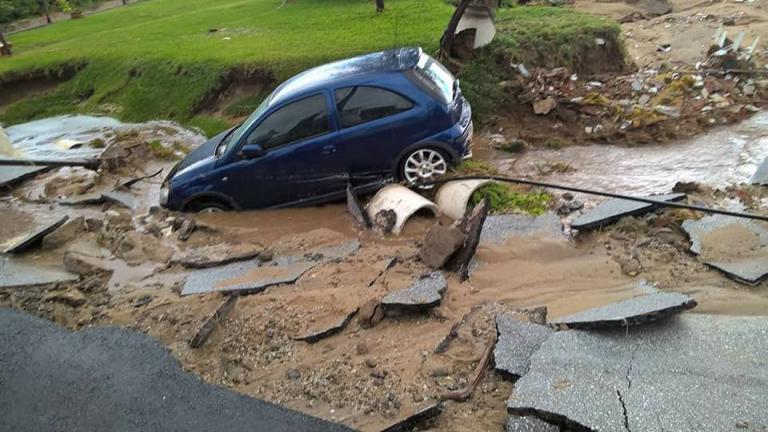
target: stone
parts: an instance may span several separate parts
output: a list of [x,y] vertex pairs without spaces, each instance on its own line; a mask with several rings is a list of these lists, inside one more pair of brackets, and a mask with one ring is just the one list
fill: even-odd
[[205,268],[214,267],[227,264],[234,262],[249,260],[258,257],[260,258],[265,249],[262,246],[249,243],[220,243],[216,244],[198,247],[176,252],[171,260],[171,264],[178,264],[188,268]]
[[425,264],[434,269],[441,268],[461,245],[465,243],[465,235],[459,230],[454,228],[441,225],[434,225],[428,230],[419,252],[419,257]]
[[[640,215],[654,210],[658,205],[651,203],[621,199],[610,199],[600,203],[594,208],[581,215],[572,222],[571,229],[586,230],[601,227],[613,223],[626,216]],[[644,198],[660,201],[679,201],[685,198],[685,194],[677,193],[666,195],[653,195]]]
[[45,296],[44,300],[48,302],[58,302],[66,304],[72,307],[78,307],[86,303],[86,299],[83,293],[76,289],[72,288],[65,291],[53,291]]
[[550,321],[552,325],[583,329],[626,327],[648,323],[696,307],[697,303],[694,298],[680,293],[665,293],[657,292],[625,300]]
[[76,218],[69,220],[42,239],[42,249],[52,249],[60,246],[74,239],[85,230],[85,219],[82,215]]
[[556,101],[552,96],[542,99],[538,99],[533,102],[533,110],[535,114],[540,115],[546,115],[552,111],[557,105]]
[[383,320],[384,316],[384,309],[381,305],[379,299],[371,299],[366,302],[359,308],[358,323],[363,328],[371,328]]
[[174,431],[197,432],[219,431],[238,432],[266,431],[275,432],[352,432],[349,428],[313,417],[267,402],[249,397],[203,381],[197,376],[184,370],[168,349],[156,340],[140,332],[118,327],[89,327],[77,332],[71,332],[49,321],[6,308],[0,308],[0,340],[4,344],[0,354],[0,406],[14,408],[5,410],[0,418],[0,429],[10,431],[50,431],[55,418],[55,429],[70,432],[103,431],[122,432],[139,431]]
[[0,257],[0,288],[15,288],[75,281],[79,279],[79,276],[59,269],[41,265],[31,265],[14,258]]
[[386,234],[391,233],[394,228],[397,219],[397,215],[395,211],[390,209],[384,209],[375,214],[372,223],[374,229],[378,232],[382,234]]
[[768,394],[765,390],[768,379],[768,320],[764,317],[742,317],[683,314],[630,330],[622,329],[595,331],[572,330],[555,332],[531,358],[529,372],[517,381],[506,406],[511,414],[533,415],[571,430],[589,430],[611,432],[642,431],[728,431],[739,430],[738,424],[756,425],[756,430],[768,423]]
[[519,416],[509,416],[505,424],[504,432],[561,432],[559,427],[535,417],[531,416],[517,417]]
[[31,231],[17,239],[13,239],[3,245],[4,248],[3,253],[9,254],[17,254],[26,250],[41,241],[42,238],[56,230],[68,220],[68,216],[64,216],[51,222],[37,224]]
[[68,251],[64,253],[63,264],[67,271],[80,275],[84,275],[96,272],[102,272],[111,271],[104,263],[102,259],[75,251]]
[[195,231],[196,227],[195,221],[192,219],[185,219],[181,224],[178,230],[177,235],[179,240],[184,241],[188,240],[191,235]]
[[542,325],[525,322],[506,314],[496,314],[496,324],[498,335],[498,340],[494,349],[494,360],[496,369],[506,375],[514,377],[519,377],[527,373],[531,355],[551,336],[554,331],[548,327]]
[[407,288],[397,291],[388,294],[382,298],[381,304],[387,308],[393,308],[411,310],[418,310],[435,306],[441,302],[443,293],[447,288],[447,282],[442,272],[432,272],[421,277],[415,281]]

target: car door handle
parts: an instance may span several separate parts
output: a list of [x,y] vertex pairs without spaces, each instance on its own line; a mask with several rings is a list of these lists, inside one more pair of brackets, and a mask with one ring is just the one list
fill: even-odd
[[335,145],[327,145],[322,147],[322,154],[331,154],[336,152],[336,148]]

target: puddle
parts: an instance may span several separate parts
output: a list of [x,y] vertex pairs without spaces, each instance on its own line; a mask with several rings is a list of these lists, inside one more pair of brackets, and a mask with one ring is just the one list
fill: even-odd
[[[697,181],[716,187],[748,182],[758,167],[768,155],[768,113],[762,112],[737,125],[711,131],[707,134],[684,141],[659,145],[646,145],[635,147],[627,147],[600,145],[567,147],[559,150],[534,150],[523,155],[509,170],[518,176],[523,176],[594,189],[640,195],[669,192],[677,181]],[[573,172],[543,176],[538,174],[537,165],[563,162],[574,168]],[[501,168],[513,162],[508,160],[500,163]]]
[[146,135],[147,141],[156,139],[162,142],[179,142],[192,149],[204,142],[206,138],[171,121],[152,121],[144,123],[124,123],[114,118],[79,115],[68,115],[49,118],[12,126],[5,129],[13,148],[0,146],[0,157],[21,157],[33,159],[74,159],[97,156],[103,149],[91,147],[89,144],[95,140],[102,140],[106,143],[117,134],[128,133],[135,133],[139,136]]

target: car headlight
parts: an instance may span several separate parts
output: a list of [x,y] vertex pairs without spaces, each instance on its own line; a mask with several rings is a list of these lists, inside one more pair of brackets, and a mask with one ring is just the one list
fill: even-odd
[[159,197],[159,204],[162,206],[166,206],[168,202],[169,193],[169,189],[167,184],[166,184],[161,187]]

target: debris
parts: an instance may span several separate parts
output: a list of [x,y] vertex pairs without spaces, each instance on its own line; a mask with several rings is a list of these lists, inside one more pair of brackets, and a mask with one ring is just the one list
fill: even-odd
[[58,202],[61,204],[69,206],[88,205],[101,204],[105,202],[105,196],[101,193],[90,193],[88,194],[71,196]]
[[694,308],[697,304],[694,298],[680,293],[653,293],[633,298],[582,312],[557,319],[550,323],[554,326],[565,326],[569,328],[586,329],[592,329],[634,326],[658,320],[683,311]]
[[191,348],[199,348],[205,343],[212,332],[214,331],[217,324],[227,317],[234,307],[239,297],[238,295],[231,295],[218,306],[216,308],[210,316],[205,319],[189,341],[188,344]]
[[341,320],[327,327],[312,331],[306,334],[300,336],[294,337],[294,339],[304,341],[309,343],[313,343],[341,332],[354,317],[358,313],[358,308],[344,315]]
[[381,430],[381,432],[404,432],[412,430],[419,423],[426,421],[439,415],[442,409],[442,405],[439,401],[435,403],[428,403],[416,409],[414,413],[403,419],[397,421]]
[[533,416],[509,416],[505,424],[504,432],[559,432],[560,428],[559,427]]
[[153,173],[146,175],[134,178],[125,182],[121,185],[121,188],[129,188],[133,185],[141,181],[155,177],[162,173],[163,169],[159,169],[159,170]]
[[19,239],[13,239],[3,245],[5,248],[2,253],[19,253],[31,247],[42,239],[42,238],[51,233],[62,225],[68,220],[68,216],[64,216],[52,223],[47,223],[39,225],[31,232]]
[[478,179],[480,180],[464,180],[447,182],[439,188],[436,194],[435,201],[441,213],[455,220],[461,219],[466,215],[468,202],[476,190],[490,182],[490,180]]
[[750,181],[751,184],[760,185],[768,185],[768,156],[766,158],[761,165],[760,165]]
[[86,299],[84,295],[78,290],[74,288],[71,288],[65,291],[53,291],[46,295],[44,300],[48,302],[57,302],[66,304],[72,307],[78,307],[86,303]]
[[178,264],[184,267],[199,269],[219,266],[235,262],[249,260],[260,256],[265,251],[262,246],[249,243],[238,242],[240,243],[221,243],[192,248],[182,251],[177,251],[171,260],[171,264]]
[[413,309],[418,310],[435,306],[441,302],[443,293],[447,288],[447,282],[442,272],[432,272],[421,277],[414,282],[407,288],[387,294],[381,301],[381,304],[388,309],[394,308],[402,310],[409,310]]
[[438,213],[438,207],[432,202],[423,197],[417,193],[403,186],[393,184],[383,188],[376,193],[369,203],[367,209],[367,213],[377,226],[377,215],[383,210],[387,210],[394,211],[396,217],[394,225],[390,231],[394,234],[399,234],[408,219],[418,211],[426,210],[432,213],[436,217]]
[[499,244],[503,243],[509,236],[527,236],[542,235],[553,238],[565,238],[560,220],[558,216],[552,213],[546,213],[539,216],[534,216],[513,214],[488,216],[482,228],[481,242],[491,242]]
[[768,231],[765,226],[754,221],[719,215],[705,217],[699,220],[685,220],[681,226],[691,239],[691,252],[698,255],[700,261],[723,272],[737,281],[752,285],[759,283],[768,275]]
[[552,97],[545,97],[547,98],[535,100],[533,103],[533,110],[535,114],[540,115],[545,115],[552,111],[557,105],[556,100]]
[[[189,273],[185,284],[181,292],[182,296],[186,295],[213,292],[235,292],[240,291],[259,292],[269,286],[286,283],[293,283],[307,271],[326,260],[343,257],[356,251],[360,245],[358,241],[350,241],[342,244],[321,248],[302,255],[279,257],[274,258],[269,264],[256,260],[232,263],[222,266],[198,270]],[[319,255],[320,259],[310,259]]]
[[0,167],[0,187],[9,187],[17,184],[25,180],[50,169],[50,167],[42,166],[18,165],[4,165]]
[[395,211],[390,209],[383,209],[374,215],[372,223],[373,227],[378,233],[383,234],[388,234],[392,232],[397,222],[397,215]]
[[62,245],[74,239],[85,230],[84,216],[80,216],[74,219],[69,220],[49,234],[42,238],[42,249],[52,249]]
[[454,227],[448,227],[437,224],[431,227],[427,233],[419,251],[419,259],[433,269],[438,269],[442,267],[454,253],[457,249],[463,245],[465,241],[465,236],[461,231]]
[[497,335],[494,333],[487,343],[482,356],[476,367],[471,380],[466,388],[444,395],[442,399],[447,400],[464,401],[470,397],[481,380],[490,362],[491,356],[494,352],[494,348],[497,342]]
[[[195,375],[184,370],[168,349],[154,339],[140,332],[116,327],[92,327],[76,332],[70,332],[47,320],[3,308],[0,312],[0,337],[5,347],[0,353],[0,382],[4,383],[0,394],[0,406],[13,406],[13,416],[3,416],[3,428],[9,430],[50,430],[50,418],[56,418],[56,427],[66,431],[105,430],[124,431],[140,429],[151,430],[184,430],[188,432],[222,430],[241,432],[258,430],[276,432],[313,432],[352,431],[345,426],[332,423],[207,383]],[[39,416],[40,410],[45,410],[47,416]]]
[[497,314],[496,319],[496,326],[499,337],[494,352],[495,369],[511,377],[520,377],[528,372],[531,355],[551,336],[554,331],[548,327],[542,325],[527,323],[506,314]]
[[74,281],[78,279],[78,275],[66,272],[61,270],[40,265],[30,265],[16,259],[0,257],[0,288],[12,288]]
[[768,425],[768,394],[765,390],[768,373],[763,361],[768,355],[768,320],[764,317],[740,317],[685,314],[630,330],[622,329],[595,331],[574,330],[555,332],[531,358],[530,371],[517,382],[507,405],[509,413],[535,416],[572,430],[621,431],[675,430],[679,431],[708,430],[734,430],[741,421],[756,425]]
[[398,262],[398,257],[393,257],[383,261],[384,265],[382,269],[377,273],[376,277],[369,282],[368,287],[372,287],[382,276]]
[[136,209],[136,203],[134,195],[129,192],[117,189],[103,193],[102,196],[104,199],[132,210]]
[[359,199],[356,193],[350,184],[348,184],[347,189],[347,210],[353,217],[363,228],[367,229],[371,228],[371,221],[368,215],[360,203]]
[[384,309],[379,300],[377,299],[370,299],[362,305],[359,309],[358,322],[362,328],[371,328],[383,320],[384,316]]
[[468,279],[469,275],[469,267],[478,246],[485,221],[488,215],[489,209],[489,205],[488,200],[484,199],[476,205],[468,217],[461,222],[462,230],[466,235],[464,244],[455,254],[445,267],[457,273],[462,282]]
[[[652,211],[656,208],[655,204],[618,199],[610,199],[600,203],[594,208],[583,214],[573,221],[571,225],[571,229],[584,230],[591,229],[607,225],[613,223],[626,216],[638,215]],[[653,195],[645,198],[663,201],[679,201],[685,198],[685,194],[677,193],[666,195]]]
[[178,230],[177,236],[180,241],[187,241],[192,234],[196,228],[196,222],[192,219],[184,219],[180,226]]
[[100,258],[89,255],[76,251],[66,251],[63,258],[63,263],[66,270],[79,275],[83,275],[103,271],[111,271],[103,262]]

